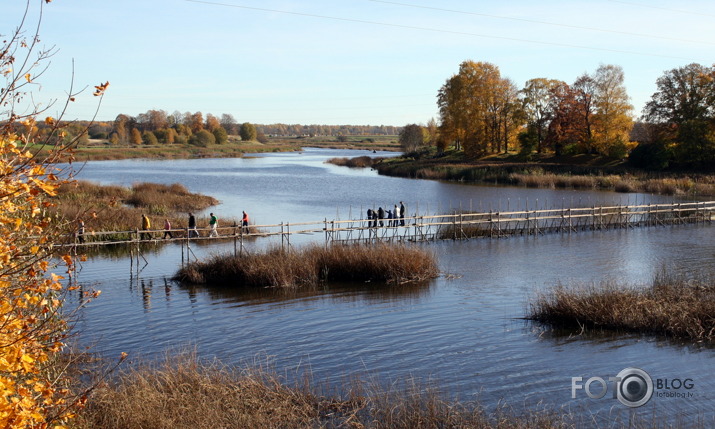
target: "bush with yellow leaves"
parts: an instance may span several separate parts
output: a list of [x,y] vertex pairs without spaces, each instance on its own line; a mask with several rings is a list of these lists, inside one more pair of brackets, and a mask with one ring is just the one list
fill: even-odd
[[[72,143],[54,146],[40,158],[37,148],[57,141],[62,132],[61,120],[48,117],[37,123],[43,111],[26,103],[28,91],[34,88],[33,70],[52,54],[51,50],[42,50],[37,44],[39,40],[37,32],[25,35],[22,25],[7,36],[0,45],[0,79],[5,79],[0,88],[0,427],[63,427],[72,416],[72,410],[86,399],[81,395],[73,395],[66,387],[66,376],[55,364],[67,332],[66,322],[61,314],[64,292],[61,277],[49,271],[54,239],[64,226],[52,219],[46,210],[51,204],[48,200],[63,181],[55,165],[69,153]],[[21,22],[25,24],[32,8],[28,0]],[[60,257],[69,270],[72,266],[72,257],[67,255]],[[77,94],[70,92],[67,102],[74,101]],[[40,4],[38,22],[42,15],[43,0]],[[40,134],[39,126],[44,128]]]

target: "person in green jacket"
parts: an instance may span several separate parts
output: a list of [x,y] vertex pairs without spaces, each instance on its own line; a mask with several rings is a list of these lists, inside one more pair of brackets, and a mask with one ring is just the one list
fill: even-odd
[[218,224],[217,217],[212,213],[210,213],[210,222],[209,220],[210,232],[209,237],[218,237],[219,235],[217,231]]

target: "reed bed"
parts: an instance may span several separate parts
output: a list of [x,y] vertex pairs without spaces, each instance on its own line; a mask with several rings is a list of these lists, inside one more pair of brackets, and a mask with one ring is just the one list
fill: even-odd
[[715,340],[715,280],[688,280],[661,273],[653,281],[651,286],[644,288],[633,288],[607,283],[597,286],[573,288],[558,286],[554,290],[540,296],[531,304],[527,318],[542,323],[557,327],[585,329],[589,328],[664,335],[676,338],[711,342]]
[[372,167],[372,165],[383,158],[373,158],[369,156],[359,156],[361,157],[345,158],[347,157],[336,158],[332,158],[325,162],[330,163],[331,164],[353,168],[363,168]]
[[[67,222],[84,219],[86,231],[85,238],[89,240],[101,240],[105,238],[91,233],[95,231],[131,231],[141,227],[141,215],[146,214],[150,217],[153,229],[163,229],[165,219],[169,219],[174,229],[186,227],[188,220],[187,212],[202,210],[219,203],[214,197],[191,193],[181,184],[166,185],[146,183],[135,184],[130,188],[108,185],[101,185],[84,181],[77,181],[60,187],[57,196],[53,198],[54,205],[51,209],[56,217]],[[113,239],[126,238],[113,235]],[[236,222],[231,218],[230,222]]]
[[122,371],[114,380],[100,385],[90,397],[86,408],[80,412],[76,426],[81,428],[149,429],[216,428],[387,428],[403,429],[438,428],[564,428],[571,417],[542,410],[518,412],[504,406],[489,414],[477,402],[465,403],[445,400],[434,389],[410,380],[384,388],[374,381],[366,382],[354,379],[340,388],[340,392],[325,396],[312,386],[309,375],[290,385],[268,365],[255,363],[241,368],[229,367],[215,361],[201,361],[191,354],[168,357],[159,363],[138,365]]
[[167,212],[182,212],[197,211],[205,209],[219,203],[217,199],[204,195],[191,193],[182,185],[177,183],[169,185],[165,185],[152,183],[141,183],[132,185],[131,192],[131,196],[124,200],[125,203],[134,207],[145,209],[154,214],[163,214]]
[[176,274],[175,279],[187,283],[220,285],[240,287],[295,287],[314,286],[326,282],[363,282],[372,281],[393,284],[424,280],[436,277],[438,273],[436,258],[433,253],[420,248],[400,245],[334,245],[327,247],[316,245],[311,245],[300,249],[283,250],[279,247],[274,247],[262,253],[255,253],[242,256],[226,255],[216,255],[205,261],[194,262],[184,267]]
[[495,184],[507,184],[534,188],[583,189],[611,190],[618,192],[640,192],[667,195],[689,195],[705,197],[715,196],[715,175],[695,173],[689,174],[668,173],[663,176],[655,176],[639,171],[605,166],[597,167],[585,165],[514,163],[490,163],[486,161],[470,164],[459,160],[387,158],[372,165],[381,174],[400,177]]

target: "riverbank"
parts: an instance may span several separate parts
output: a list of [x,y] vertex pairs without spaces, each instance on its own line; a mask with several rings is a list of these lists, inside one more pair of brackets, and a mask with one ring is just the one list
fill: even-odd
[[[332,136],[310,137],[270,137],[263,143],[256,141],[244,142],[232,135],[227,143],[221,144],[211,144],[204,147],[188,144],[158,144],[154,145],[138,144],[112,144],[104,140],[93,140],[80,144],[73,148],[72,155],[74,162],[81,162],[103,160],[138,159],[185,159],[208,158],[239,158],[252,153],[291,152],[297,152],[302,151],[304,147],[312,147],[328,149],[342,149],[380,151],[400,151],[396,136],[348,136],[339,140]],[[37,150],[40,155],[48,153],[51,148],[38,146]]]
[[[550,408],[539,405],[531,407],[510,405],[506,400],[494,409],[488,409],[477,400],[463,401],[449,398],[437,388],[412,378],[384,383],[371,376],[367,381],[356,375],[337,386],[327,382],[316,383],[310,373],[296,374],[294,383],[278,373],[267,359],[238,367],[227,366],[216,360],[201,361],[191,353],[173,353],[160,362],[149,364],[129,364],[108,381],[100,383],[89,396],[85,407],[78,411],[72,427],[80,429],[101,428],[132,429],[257,428],[349,428],[404,429],[460,428],[481,429],[573,429],[594,427],[596,417],[586,410]],[[662,426],[662,416],[655,413],[644,416],[625,411],[612,410],[607,428],[645,429]],[[708,427],[708,423],[701,421],[697,424],[675,423],[666,427]]]
[[298,249],[284,250],[278,246],[261,253],[253,253],[242,256],[226,255],[216,255],[206,261],[193,262],[180,269],[174,280],[192,284],[206,284],[240,288],[281,287],[288,288],[314,286],[327,282],[370,282],[396,284],[426,280],[437,277],[438,271],[436,258],[433,253],[418,247],[399,245],[354,245],[350,246],[334,245],[328,247],[317,245],[312,245]]
[[678,278],[663,272],[655,278],[650,286],[645,288],[634,288],[608,283],[595,286],[577,288],[560,286],[536,298],[530,307],[528,319],[553,327],[580,330],[607,330],[662,335],[699,342],[704,341],[711,342],[715,341],[715,283],[712,278],[705,280]]
[[520,186],[535,188],[601,190],[620,192],[635,192],[665,195],[678,195],[696,197],[715,197],[715,174],[679,172],[661,173],[650,173],[629,168],[624,163],[587,155],[557,158],[553,157],[544,157],[536,161],[526,162],[518,161],[516,156],[496,156],[474,161],[466,161],[461,153],[451,152],[441,156],[427,154],[418,157],[406,156],[391,158],[380,158],[368,162],[362,159],[337,158],[327,161],[334,164],[355,167],[371,167],[383,175],[409,178]]

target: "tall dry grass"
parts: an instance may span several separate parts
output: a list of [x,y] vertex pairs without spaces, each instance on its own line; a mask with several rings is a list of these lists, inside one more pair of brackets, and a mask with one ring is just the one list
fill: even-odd
[[528,174],[522,173],[514,173],[509,175],[509,181],[514,184],[534,188],[593,189],[613,190],[617,192],[639,192],[666,195],[682,195],[715,196],[715,177],[705,176],[696,178],[684,177],[678,177],[652,178],[629,175],[571,175],[533,172]]
[[340,392],[327,396],[312,387],[309,379],[290,385],[273,370],[263,364],[234,368],[215,362],[203,362],[190,355],[169,356],[164,362],[137,366],[122,372],[112,381],[97,388],[89,399],[87,407],[80,413],[77,426],[83,428],[146,429],[221,428],[378,428],[393,429],[450,428],[558,428],[569,427],[566,421],[571,417],[545,411],[517,412],[503,406],[489,414],[477,403],[463,403],[445,400],[435,390],[410,380],[384,388],[377,383],[353,380],[340,388]]
[[331,164],[353,168],[365,168],[370,167],[376,162],[384,158],[373,158],[369,156],[360,156],[358,157],[348,158],[344,157],[340,158],[332,158],[325,162],[330,163]]
[[575,327],[580,329],[591,328],[666,335],[671,337],[710,341],[715,340],[715,280],[689,280],[662,273],[653,280],[652,285],[646,288],[634,288],[605,283],[601,285],[577,288],[558,286],[553,290],[537,297],[530,307],[528,318],[535,321],[558,327]]
[[276,247],[261,253],[256,253],[243,256],[223,255],[214,256],[208,260],[192,263],[182,268],[176,275],[176,279],[187,283],[225,285],[240,287],[290,287],[315,286],[322,282],[351,281],[370,281],[396,283],[424,280],[436,277],[438,273],[436,258],[433,253],[420,248],[401,245],[334,245],[327,247],[316,245],[311,245],[303,248],[286,250]]
[[218,204],[218,200],[210,196],[190,193],[183,185],[176,183],[177,184],[166,185],[151,183],[139,183],[132,186],[130,196],[124,200],[125,203],[137,208],[146,209],[149,213],[160,214],[171,212],[180,212],[199,211]]
[[57,196],[52,199],[55,205],[51,209],[59,219],[70,221],[80,218],[84,220],[88,240],[103,238],[90,234],[94,231],[130,231],[141,227],[141,215],[145,213],[152,219],[152,229],[163,230],[164,219],[169,218],[173,228],[187,227],[188,218],[187,212],[196,212],[217,204],[218,200],[212,197],[190,192],[181,184],[166,185],[146,183],[135,184],[131,188],[109,185],[101,185],[84,181],[77,181],[60,187]]

